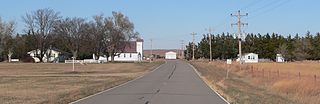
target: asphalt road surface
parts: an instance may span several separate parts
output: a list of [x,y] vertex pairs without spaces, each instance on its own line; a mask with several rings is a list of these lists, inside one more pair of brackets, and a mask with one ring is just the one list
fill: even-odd
[[136,80],[130,82],[122,86],[109,90],[103,92],[77,101],[72,104],[228,104],[222,98],[208,87],[201,79],[196,73],[192,67],[187,63],[182,61],[174,60],[168,60],[167,62],[154,71]]

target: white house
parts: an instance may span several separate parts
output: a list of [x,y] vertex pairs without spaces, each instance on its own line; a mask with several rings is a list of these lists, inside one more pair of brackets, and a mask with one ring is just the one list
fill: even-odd
[[276,54],[276,62],[282,63],[286,61],[285,60],[282,54]]
[[[45,53],[43,59],[42,57],[43,62],[59,62],[59,57],[62,53],[59,51],[55,49],[47,49],[47,52]],[[38,48],[37,50],[33,50],[27,53],[28,54],[33,58],[35,62],[40,62],[40,59],[37,57],[35,56],[38,54],[40,55],[41,52]]]
[[177,53],[175,52],[169,51],[171,52],[166,52],[165,55],[165,59],[176,59],[177,57]]
[[[142,61],[143,51],[143,39],[134,39],[136,40],[129,41],[125,46],[125,48],[123,52],[122,53],[118,53],[118,54],[119,55],[114,57],[114,61]],[[111,60],[111,57],[109,57],[108,60]]]
[[[247,63],[258,63],[259,57],[258,59],[258,54],[252,53],[246,53],[241,56],[242,62]],[[239,58],[238,57],[237,61],[241,60]]]

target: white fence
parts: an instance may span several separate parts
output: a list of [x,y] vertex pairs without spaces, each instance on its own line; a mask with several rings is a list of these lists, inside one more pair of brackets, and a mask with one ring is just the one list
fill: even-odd
[[[74,63],[84,63],[84,60],[74,60]],[[65,63],[73,63],[73,60],[65,60]]]
[[12,59],[9,61],[14,62],[19,62],[21,60],[17,59]]
[[100,63],[100,61],[99,60],[87,59],[82,60],[85,62],[83,63]]
[[[74,60],[74,63],[81,63],[79,64],[86,63],[103,63],[108,61],[106,60],[97,60],[89,59],[85,59],[83,60]],[[73,60],[65,60],[65,63],[73,63]]]

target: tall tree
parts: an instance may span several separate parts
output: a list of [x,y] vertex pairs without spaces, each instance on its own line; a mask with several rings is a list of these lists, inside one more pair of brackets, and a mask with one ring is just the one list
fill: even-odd
[[7,58],[6,56],[10,54],[10,58],[12,54],[13,43],[12,36],[14,33],[15,26],[15,22],[13,21],[8,22],[2,21],[1,17],[0,20],[0,60],[3,60]]
[[319,60],[320,58],[320,44],[319,46],[320,42],[320,33],[319,32],[317,33],[316,34],[312,42],[313,49],[311,54],[314,61],[315,60]]
[[[23,35],[17,34],[13,40],[14,41],[13,44],[14,42],[13,47],[13,58],[16,58],[21,59],[25,58],[28,50],[28,45],[27,47],[28,42],[29,42],[31,41],[27,41],[26,37],[29,35]],[[31,49],[30,47],[29,49]]]
[[36,57],[39,58],[40,61],[43,62],[43,58],[46,53],[47,53],[47,49],[48,49],[52,41],[52,32],[54,28],[56,21],[60,19],[59,12],[55,12],[54,10],[46,8],[47,9],[39,9],[30,13],[25,13],[27,14],[23,17],[22,18],[25,23],[26,30],[25,31],[31,35],[32,35],[35,37],[36,45],[35,43],[36,49]]
[[202,56],[200,57],[209,58],[210,54],[209,50],[210,52],[209,48],[210,50],[209,46],[210,48],[209,42],[209,36],[207,35],[203,35],[203,37],[201,41],[199,43],[199,54]]
[[107,51],[111,57],[111,61],[114,61],[114,57],[119,53],[123,52],[126,46],[131,39],[136,38],[137,38],[138,34],[138,33],[134,31],[134,24],[130,21],[128,17],[119,12],[112,12],[112,17],[105,19],[107,32],[104,38],[104,43],[107,44]]
[[87,32],[86,36],[88,37],[88,43],[90,43],[90,46],[88,46],[92,49],[92,53],[94,53],[96,57],[94,58],[96,59],[100,58],[98,57],[106,53],[107,44],[104,43],[104,39],[105,40],[109,39],[107,38],[109,34],[107,34],[106,25],[107,18],[105,17],[101,14],[102,15],[97,15],[93,17],[94,21],[89,23],[87,26]]
[[285,60],[291,59],[290,58],[290,54],[289,56],[288,48],[287,44],[282,44],[279,46],[280,47],[276,49],[276,51],[277,53],[282,55]]
[[54,26],[54,30],[58,37],[59,35],[60,39],[62,39],[63,44],[72,52],[74,58],[77,59],[78,53],[80,49],[82,41],[84,37],[85,29],[85,19],[81,18],[73,17],[75,18],[67,18],[57,21],[56,25]]
[[311,56],[308,53],[308,52],[311,48],[311,45],[309,40],[308,40],[304,37],[299,37],[298,34],[295,37],[295,41],[294,45],[295,49],[293,52],[293,54],[295,57],[295,59],[299,61],[304,60],[309,58]]

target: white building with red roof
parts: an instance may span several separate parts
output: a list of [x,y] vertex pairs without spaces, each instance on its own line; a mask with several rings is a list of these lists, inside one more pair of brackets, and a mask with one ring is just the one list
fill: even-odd
[[[128,44],[126,44],[124,49],[122,53],[118,53],[118,55],[114,57],[114,61],[142,61],[143,53],[143,41],[144,43],[143,39],[137,39],[135,40],[129,41]],[[111,57],[109,57],[109,60],[111,60]]]

